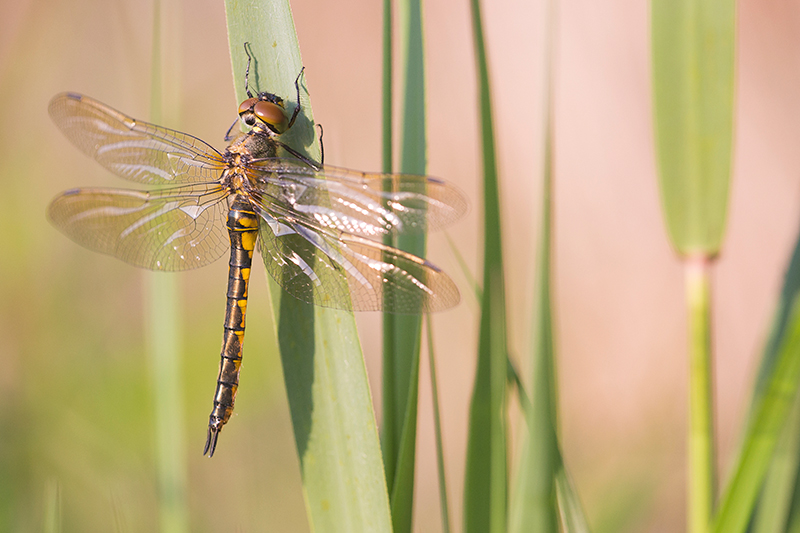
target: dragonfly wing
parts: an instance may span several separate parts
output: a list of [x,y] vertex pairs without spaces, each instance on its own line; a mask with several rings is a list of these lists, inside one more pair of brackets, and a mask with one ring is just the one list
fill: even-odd
[[176,271],[197,268],[218,259],[230,246],[224,222],[228,207],[225,199],[227,192],[217,185],[199,184],[154,191],[141,191],[117,189],[76,189],[67,191],[55,198],[48,208],[48,216],[55,226],[73,240],[86,248],[113,256],[133,265],[154,270]]
[[[330,259],[325,253],[317,254],[318,245],[327,246],[327,240],[321,235],[307,232],[290,222],[274,218],[262,211],[259,226],[259,246],[266,269],[276,282],[288,293],[304,302],[337,309],[352,310],[347,280],[339,263]],[[311,235],[311,241],[306,237]]]
[[353,235],[320,231],[287,218],[275,218],[261,211],[260,246],[266,269],[283,289],[300,300],[320,306],[359,311],[383,311],[396,313],[436,312],[457,305],[460,297],[454,282],[444,273],[432,264],[411,254]]
[[291,159],[269,158],[250,163],[251,169],[256,170],[255,179],[266,198],[264,202],[290,205],[294,213],[327,228],[375,239],[384,235],[438,230],[461,218],[467,212],[468,203],[463,193],[451,184],[434,178],[414,175],[367,173],[329,166],[317,170]]
[[348,271],[348,281],[355,310],[381,310],[392,313],[407,314],[442,311],[458,305],[460,298],[460,294],[453,280],[436,266],[426,260],[398,249],[351,235],[342,234],[339,241],[343,256],[355,267],[356,271]]
[[190,135],[133,119],[91,98],[73,93],[62,93],[53,98],[49,106],[49,112],[53,120],[69,140],[82,151],[95,159],[103,166],[120,177],[136,182],[152,185],[174,185],[218,180],[224,168],[222,156],[210,145]]

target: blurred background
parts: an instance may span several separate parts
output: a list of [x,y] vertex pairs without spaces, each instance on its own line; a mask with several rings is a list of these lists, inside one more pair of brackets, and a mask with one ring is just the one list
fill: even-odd
[[[150,365],[146,352],[145,288],[150,274],[76,246],[47,223],[44,209],[57,192],[76,186],[129,186],[81,154],[61,136],[46,114],[50,97],[64,90],[80,91],[135,117],[148,118],[153,8],[138,1],[4,1],[0,34],[0,531],[41,531],[49,504],[59,500],[63,531],[155,531],[158,523]],[[684,499],[686,339],[682,271],[666,240],[657,193],[652,132],[647,1],[560,1],[555,65],[555,296],[561,433],[568,466],[595,532],[675,532],[684,528]],[[714,274],[718,440],[721,476],[735,451],[753,376],[800,219],[800,99],[800,5],[772,0],[741,0],[739,6],[737,125],[728,236]],[[175,275],[180,286],[189,509],[192,531],[302,531],[308,529],[264,273],[259,268],[251,285],[245,360],[236,412],[212,461],[201,456],[217,370],[225,303],[226,263],[221,261],[201,270]],[[484,9],[501,177],[511,348],[522,365],[528,358],[533,258],[540,203],[543,45],[542,1],[494,0]],[[316,120],[325,126],[326,163],[364,170],[380,169],[381,12],[379,2],[294,0],[292,4]],[[474,63],[467,1],[442,0],[425,4],[428,106],[429,173],[456,183],[471,198],[472,213],[449,233],[479,280],[481,205]],[[236,107],[222,1],[186,1],[175,34],[181,92],[178,123],[166,123],[221,148]],[[447,241],[440,234],[429,241],[429,257],[454,277],[462,289],[463,305],[435,318],[446,466],[455,525],[459,527],[467,412],[477,344],[477,304]],[[427,365],[422,364],[416,531],[440,531]],[[376,406],[380,406],[380,317],[365,315],[358,318]]]

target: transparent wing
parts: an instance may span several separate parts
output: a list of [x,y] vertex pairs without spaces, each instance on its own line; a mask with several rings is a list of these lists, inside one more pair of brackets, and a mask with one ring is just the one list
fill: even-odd
[[318,170],[291,159],[269,158],[250,162],[251,179],[256,182],[261,202],[269,211],[271,205],[291,211],[293,217],[330,229],[374,239],[390,234],[417,232],[436,230],[451,224],[466,213],[469,204],[462,192],[449,183],[430,177],[400,174],[365,173],[341,168],[326,166]]
[[229,249],[229,240],[224,222],[227,211],[226,191],[216,184],[197,184],[155,191],[141,191],[117,189],[75,189],[64,192],[53,200],[48,209],[48,216],[55,226],[73,240],[86,248],[113,256],[133,265],[154,270],[176,271],[197,268],[217,259]]
[[326,231],[308,227],[289,218],[276,218],[260,209],[261,220],[259,228],[259,244],[266,269],[282,288],[293,296],[305,302],[325,307],[359,311],[381,310],[396,313],[436,312],[455,306],[461,297],[453,281],[433,264],[411,254],[347,233]]
[[225,165],[219,152],[201,140],[183,133],[136,120],[86,96],[73,93],[62,93],[53,98],[49,106],[49,112],[54,122],[69,140],[82,151],[95,159],[104,167],[121,177],[132,181],[153,185],[176,185],[188,183],[207,182],[218,180]]

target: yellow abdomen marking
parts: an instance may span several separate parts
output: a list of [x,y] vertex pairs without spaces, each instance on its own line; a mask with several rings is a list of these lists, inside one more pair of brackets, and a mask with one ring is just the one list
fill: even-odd
[[242,233],[241,238],[242,236],[242,245],[243,249],[251,252],[254,250],[257,234],[255,231],[248,231]]

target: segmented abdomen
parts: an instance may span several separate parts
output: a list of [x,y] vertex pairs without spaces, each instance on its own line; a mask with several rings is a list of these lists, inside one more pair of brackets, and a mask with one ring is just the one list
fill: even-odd
[[212,411],[209,420],[207,440],[203,453],[213,456],[219,433],[232,414],[239,378],[242,356],[248,288],[253,253],[258,232],[258,219],[249,200],[238,194],[233,197],[230,207],[227,224],[231,243],[226,313],[220,367]]

